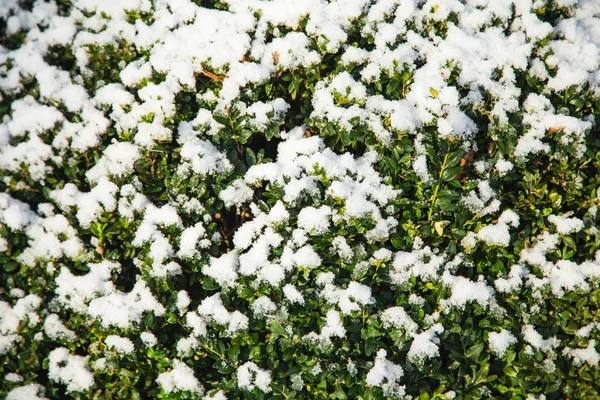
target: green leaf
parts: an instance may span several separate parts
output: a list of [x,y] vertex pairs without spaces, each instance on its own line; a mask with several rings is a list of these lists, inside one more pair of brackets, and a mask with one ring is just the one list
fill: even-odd
[[246,163],[248,167],[252,166],[256,164],[257,160],[256,156],[254,152],[251,148],[247,147],[245,151],[245,155]]
[[370,338],[372,339],[367,339],[365,343],[365,355],[370,356],[374,354],[377,349],[378,351],[379,346],[377,342],[374,338]]
[[517,376],[518,372],[518,370],[513,366],[507,366],[503,368],[503,373],[507,376],[514,378]]
[[455,151],[449,155],[445,165],[448,167],[453,167],[458,166],[460,162],[465,153],[464,150],[460,149],[456,151]]
[[452,181],[463,169],[463,167],[457,166],[456,167],[452,167],[445,169],[442,175],[442,179],[446,182]]
[[285,329],[278,320],[274,320],[270,323],[269,328],[271,332],[271,339],[274,340],[278,338],[279,337],[287,337],[287,333]]
[[215,121],[223,125],[228,126],[229,126],[230,122],[229,117],[222,116],[215,114],[213,114],[212,117]]
[[338,381],[335,385],[335,390],[334,394],[336,399],[347,399],[348,397],[339,382]]
[[255,345],[257,346],[252,347],[249,355],[250,359],[258,361],[261,357],[261,349],[259,345]]
[[363,327],[361,334],[361,338],[365,340],[377,337],[382,336],[382,333],[373,326],[369,325],[365,330]]
[[469,359],[473,360],[477,360],[484,347],[484,343],[480,343],[472,346],[466,351],[465,356]]
[[562,240],[565,245],[576,250],[577,246],[574,240],[571,236],[562,236]]

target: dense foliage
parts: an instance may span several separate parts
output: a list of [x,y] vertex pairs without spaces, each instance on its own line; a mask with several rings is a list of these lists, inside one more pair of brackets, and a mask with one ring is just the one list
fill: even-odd
[[263,399],[384,399],[599,399],[600,279],[599,188],[600,174],[600,3],[594,0],[350,0],[346,1],[170,0],[0,0],[0,395],[9,399],[64,398]]

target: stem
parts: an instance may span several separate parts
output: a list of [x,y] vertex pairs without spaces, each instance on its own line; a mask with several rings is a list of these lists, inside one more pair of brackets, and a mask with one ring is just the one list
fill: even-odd
[[428,221],[431,221],[433,210],[434,205],[437,198],[438,193],[441,186],[442,181],[442,177],[445,170],[447,161],[448,159],[449,153],[446,153],[439,173],[438,180],[436,187],[435,187],[428,213]]
[[221,359],[225,359],[225,355],[220,353],[216,350],[211,347],[208,344],[204,344],[204,348],[208,353],[212,353],[213,355],[218,357]]

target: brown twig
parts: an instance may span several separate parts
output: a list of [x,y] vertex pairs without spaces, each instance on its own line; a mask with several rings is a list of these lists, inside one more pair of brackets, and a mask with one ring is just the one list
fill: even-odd
[[206,70],[202,70],[201,73],[205,76],[215,81],[219,82],[223,82],[223,81],[226,76],[222,76],[218,75]]

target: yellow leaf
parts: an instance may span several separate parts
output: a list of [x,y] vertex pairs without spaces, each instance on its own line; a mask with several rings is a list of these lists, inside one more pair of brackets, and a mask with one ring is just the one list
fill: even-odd
[[438,93],[437,90],[433,89],[435,88],[430,88],[430,92],[433,97],[433,98],[437,98],[438,97]]
[[434,227],[439,236],[443,236],[443,232],[445,224],[445,221],[438,221],[434,223]]

